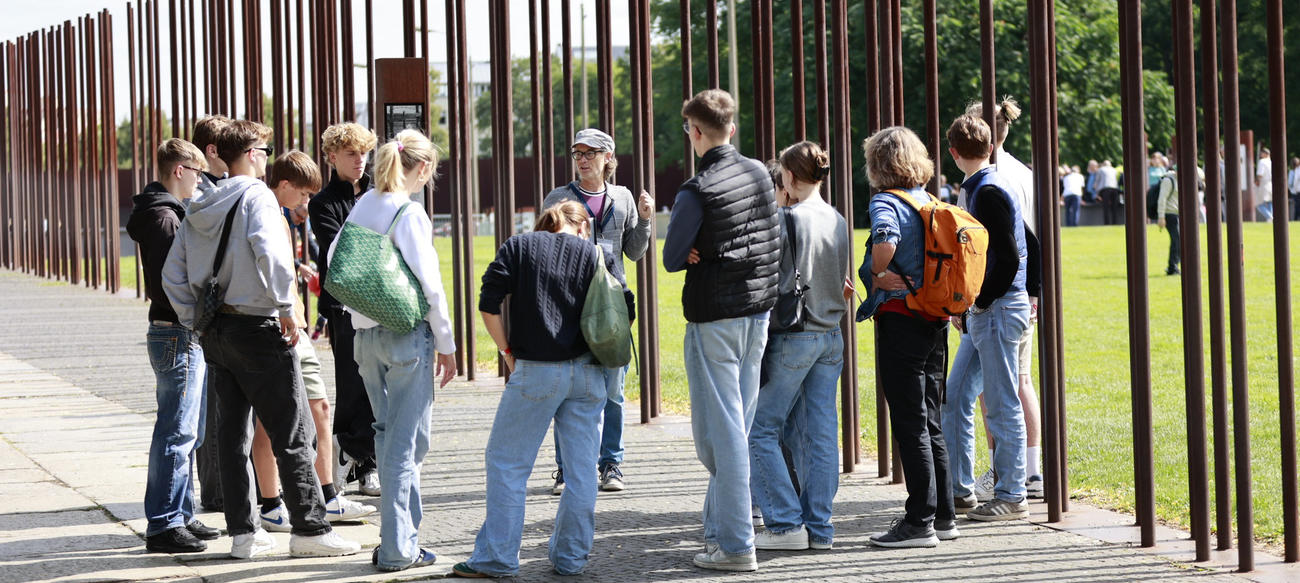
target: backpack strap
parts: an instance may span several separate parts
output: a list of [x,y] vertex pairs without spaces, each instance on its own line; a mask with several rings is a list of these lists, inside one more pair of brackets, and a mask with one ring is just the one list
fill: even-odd
[[228,212],[225,218],[222,230],[221,238],[214,259],[212,271],[212,277],[216,277],[219,270],[223,262],[228,244],[230,230],[231,230],[234,218],[237,212],[242,206],[244,195],[241,195]]
[[[889,194],[903,201],[914,209],[920,214],[924,204],[916,202],[910,196],[905,196],[905,192],[900,189],[886,189],[879,192]],[[903,273],[902,267],[898,265],[895,258],[891,258],[889,266],[895,270],[899,275],[907,289],[910,295],[914,296],[918,295],[918,291]],[[919,318],[923,316],[919,312],[904,304],[913,315]],[[931,202],[938,200],[932,195],[925,191],[930,196]]]

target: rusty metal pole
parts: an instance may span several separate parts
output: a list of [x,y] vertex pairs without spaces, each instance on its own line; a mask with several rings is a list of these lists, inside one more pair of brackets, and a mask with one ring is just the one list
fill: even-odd
[[[847,0],[833,0],[831,7],[833,23],[830,33],[834,60],[833,79],[834,101],[834,141],[831,150],[833,158],[832,162],[834,203],[849,225],[853,225],[852,160],[850,103],[851,99],[849,71]],[[841,320],[840,324],[844,345],[843,350],[844,358],[841,373],[841,437],[844,449],[842,462],[844,472],[852,472],[860,460],[859,427],[856,368],[856,331],[852,310],[847,310]],[[847,233],[849,246],[853,246],[853,232],[851,227]],[[817,34],[823,34],[825,30],[819,29]]]
[[1221,168],[1217,162],[1220,158],[1218,84],[1216,0],[1202,0],[1200,9],[1203,118],[1203,151],[1205,158],[1205,193],[1207,246],[1209,320],[1210,328],[1211,398],[1213,423],[1215,511],[1217,550],[1230,550],[1232,540],[1231,489],[1229,478],[1228,413],[1226,378],[1226,339],[1224,303],[1222,233],[1220,192],[1222,188]]
[[794,115],[794,139],[796,143],[807,139],[805,94],[806,90],[805,75],[803,21],[803,0],[793,0],[790,5],[791,11],[791,53],[793,88],[792,92]]
[[[633,157],[631,190],[635,198],[642,190],[648,188],[647,172],[644,162],[646,158],[644,135],[648,126],[653,126],[652,114],[647,124],[647,113],[643,108],[645,90],[644,79],[639,70],[642,61],[642,34],[648,34],[648,25],[643,30],[639,0],[628,0],[631,83],[631,119]],[[644,318],[654,306],[647,303],[644,267],[644,261],[638,261],[636,268],[638,286],[637,309],[642,317],[636,318],[640,345],[637,349],[642,362],[650,355],[647,344]],[[647,424],[652,420],[652,391],[647,390],[650,384],[643,368],[639,380],[639,393],[640,423]]]
[[814,0],[815,60],[815,78],[817,108],[818,138],[819,143],[829,148],[831,142],[830,123],[830,110],[828,89],[829,85],[829,75],[827,58],[826,33],[826,0]]
[[611,32],[612,28],[610,0],[596,0],[597,54],[598,73],[597,77],[600,127],[610,135],[616,138],[615,125],[615,114],[613,100],[613,66]]
[[462,246],[471,243],[460,230],[459,216],[465,211],[461,203],[461,191],[466,187],[461,165],[460,136],[460,126],[456,121],[462,113],[457,87],[460,83],[457,67],[457,40],[461,33],[456,27],[455,14],[456,0],[444,3],[447,75],[446,84],[448,107],[446,114],[448,121],[448,178],[451,224],[452,270],[452,308],[451,312],[456,349],[457,371],[466,371],[464,346],[467,342],[465,323],[465,316],[470,310],[466,300],[469,294],[462,286]]
[[1284,51],[1283,9],[1281,0],[1268,0],[1267,6],[1270,133],[1271,151],[1278,152],[1277,163],[1272,164],[1274,212],[1273,218],[1275,281],[1279,411],[1281,426],[1281,458],[1285,562],[1300,562],[1300,534],[1297,523],[1297,477],[1296,428],[1291,299],[1289,241],[1289,211],[1285,164],[1287,139]]
[[[992,135],[996,133],[996,77],[993,0],[980,0],[980,12],[979,16],[980,30],[981,69],[983,116],[989,127]],[[989,163],[996,163],[997,147],[992,147],[990,154]],[[995,134],[993,142],[997,143]]]
[[708,88],[713,89],[720,88],[720,68],[719,57],[717,0],[706,0],[706,35],[708,70]]
[[551,50],[551,9],[550,0],[541,0],[541,18],[542,36],[541,45],[543,61],[542,75],[543,93],[542,111],[544,112],[543,137],[543,156],[544,160],[542,182],[550,187],[557,184],[555,173],[555,152],[554,91],[552,65],[553,61]]
[[109,292],[116,293],[120,290],[121,282],[120,265],[121,261],[120,220],[117,203],[119,186],[116,159],[115,104],[114,76],[111,13],[105,8],[100,14],[101,57],[103,62],[101,81],[103,85],[102,122],[103,158],[107,207],[109,211],[108,235],[110,243],[110,265],[114,266],[110,273]]
[[529,101],[530,109],[532,164],[533,172],[532,191],[535,216],[540,216],[543,200],[548,188],[555,186],[544,181],[544,163],[542,111],[539,77],[540,73],[539,62],[537,0],[528,0],[529,56]]
[[169,22],[169,36],[168,41],[171,90],[171,99],[172,133],[173,137],[179,137],[181,133],[181,123],[183,115],[180,110],[179,80],[178,67],[178,43],[176,37],[179,30],[177,26],[177,0],[169,0],[168,18]]
[[927,143],[934,165],[934,174],[929,187],[931,194],[939,197],[939,180],[942,169],[943,150],[941,144],[941,138],[939,104],[937,38],[937,19],[936,0],[923,0],[923,23],[925,70]]
[[1175,61],[1175,87],[1178,171],[1182,261],[1182,302],[1185,385],[1187,416],[1189,503],[1193,537],[1196,541],[1196,562],[1210,559],[1209,531],[1208,476],[1206,465],[1205,408],[1202,338],[1202,318],[1200,284],[1198,193],[1195,110],[1195,74],[1194,69],[1191,0],[1174,0],[1173,25]]
[[[694,95],[693,86],[693,64],[691,14],[691,5],[690,0],[680,0],[679,5],[680,52],[681,56],[682,94],[683,103]],[[688,134],[684,139],[683,152],[683,166],[684,176],[689,177],[695,175],[694,154]]]
[[[310,151],[314,152],[317,148],[319,133],[309,133],[306,121],[306,112],[308,101],[306,89],[306,78],[310,75],[308,65],[304,55],[304,39],[307,30],[304,26],[304,11],[303,0],[297,0],[295,29],[296,33],[296,47],[298,103],[298,115],[299,149],[308,153],[307,141],[309,136],[311,137],[312,147]],[[317,132],[322,128],[316,128]]]
[[514,190],[514,138],[513,133],[512,66],[509,37],[510,29],[509,0],[494,0],[489,8],[493,32],[492,36],[491,67],[493,74],[493,90],[491,94],[493,111],[492,143],[496,178],[494,186],[496,223],[496,239],[498,247],[513,234]]
[[[893,101],[895,94],[893,85],[895,80],[892,71],[894,58],[893,54],[895,50],[901,50],[892,41],[893,5],[892,0],[880,0],[879,4],[880,10],[877,21],[876,31],[879,50],[879,60],[876,64],[876,75],[879,80],[878,84],[882,128],[900,124],[895,115],[896,110]],[[982,0],[982,2],[989,2],[992,0]]]
[[[374,93],[375,89],[374,72],[373,20],[373,0],[365,0],[365,28],[367,100],[368,124],[370,128],[377,127],[377,114],[375,110],[376,103]],[[450,21],[446,26],[451,27]]]
[[[1147,280],[1146,239],[1147,219],[1142,205],[1128,204],[1126,208],[1127,217],[1125,222],[1128,295],[1130,383],[1131,388],[1135,507],[1136,520],[1140,530],[1140,545],[1149,548],[1155,545],[1154,466],[1150,361],[1149,296]],[[1124,165],[1130,171],[1145,167],[1146,151],[1144,121],[1144,92],[1142,70],[1141,9],[1137,2],[1120,3],[1120,42],[1122,89],[1122,122],[1124,126]],[[1126,201],[1145,200],[1145,189],[1140,181],[1125,180]],[[1040,209],[1044,203],[1053,203],[1040,194]],[[1040,232],[1044,226],[1040,216]]]
[[[561,61],[563,92],[564,143],[568,144],[575,134],[574,121],[574,104],[571,21],[570,0],[561,0]],[[566,149],[563,165],[564,169],[564,182],[572,179],[574,175],[573,162]]]
[[[1063,311],[1059,307],[1052,313],[1055,323],[1055,340],[1051,356],[1046,362],[1052,366],[1057,394],[1057,407],[1055,425],[1057,447],[1059,459],[1058,464],[1057,494],[1062,512],[1068,512],[1070,504],[1069,489],[1067,402],[1065,393]],[[1049,118],[1051,125],[1049,144],[1051,149],[1050,168],[1060,167],[1059,138],[1056,21],[1055,2],[1047,3],[1047,51],[1049,82]],[[1063,305],[1062,249],[1060,227],[1062,221],[1060,205],[1048,205],[1053,227],[1047,231],[1052,241],[1052,258],[1043,262],[1043,272],[1051,275],[1056,283],[1051,296],[1058,307]],[[1053,200],[1061,200],[1060,181],[1050,182]]]
[[[878,30],[878,17],[879,11],[876,0],[864,0],[865,42],[865,68],[868,121],[868,136],[882,129],[881,108],[879,93],[879,77],[878,68],[879,48],[877,40]],[[878,390],[878,405],[883,396]]]
[[[657,247],[652,241],[640,262],[643,273],[638,285],[645,292],[641,295],[646,298],[643,313],[644,324],[641,330],[646,374],[643,386],[651,404],[651,417],[659,417],[662,407],[660,364],[660,341],[658,317],[658,268]],[[647,112],[646,130],[643,134],[643,162],[646,167],[647,190],[653,198],[657,197],[655,166],[656,157],[654,139],[654,95],[650,25],[651,19],[650,0],[642,0],[640,6],[643,33],[639,39],[642,44],[640,73],[643,77],[643,111]],[[655,231],[653,214],[651,232]]]
[[272,106],[272,122],[274,146],[277,153],[285,153],[286,136],[284,111],[286,107],[284,88],[284,67],[280,50],[283,33],[281,19],[281,0],[271,0],[270,11],[270,24],[271,44],[273,48],[272,63],[272,92],[271,96]]

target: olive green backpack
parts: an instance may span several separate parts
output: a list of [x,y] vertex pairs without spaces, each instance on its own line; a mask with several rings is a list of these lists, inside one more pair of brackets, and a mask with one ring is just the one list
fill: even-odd
[[596,360],[604,367],[615,368],[626,366],[631,360],[631,346],[632,340],[628,310],[621,283],[606,269],[602,247],[597,245],[597,267],[590,283],[581,314],[580,325],[583,336]]

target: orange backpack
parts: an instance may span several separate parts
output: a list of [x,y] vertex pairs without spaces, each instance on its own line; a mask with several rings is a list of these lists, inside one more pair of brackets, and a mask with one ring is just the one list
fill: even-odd
[[989,235],[985,227],[968,212],[954,205],[943,202],[928,194],[930,201],[919,204],[901,190],[891,189],[883,191],[904,201],[919,213],[924,227],[924,244],[923,277],[916,289],[904,278],[909,291],[905,304],[910,310],[935,317],[942,317],[962,314],[973,304],[980,291],[985,276]]

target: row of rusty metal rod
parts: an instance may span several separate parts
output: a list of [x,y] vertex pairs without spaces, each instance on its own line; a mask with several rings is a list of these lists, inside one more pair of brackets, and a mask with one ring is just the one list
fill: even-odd
[[[120,285],[119,210],[111,16],[106,10],[4,43],[1,68],[0,158],[0,258],[8,268],[114,291]],[[313,134],[329,124],[355,119],[351,0],[168,0],[168,39],[159,34],[159,0],[144,0],[126,6],[131,146],[128,191],[137,191],[154,171],[153,151],[166,134],[188,137],[196,119],[214,113],[263,119],[262,13],[269,8],[272,122],[277,148],[306,150],[325,162]],[[1190,508],[1198,561],[1209,559],[1211,539],[1207,421],[1214,430],[1217,547],[1231,548],[1228,393],[1232,394],[1231,413],[1239,562],[1242,571],[1254,568],[1242,225],[1239,111],[1236,0],[1201,0],[1203,151],[1212,159],[1222,134],[1225,166],[1206,164],[1207,191],[1226,190],[1226,244],[1222,239],[1217,196],[1207,199],[1212,420],[1206,419],[1198,229],[1183,229],[1182,298]],[[868,131],[904,123],[900,0],[865,0],[866,47],[850,56],[848,0],[812,1],[816,138],[832,152],[831,199],[850,222],[853,214],[850,58],[865,58]],[[473,378],[473,192],[477,189],[465,0],[446,0],[448,116],[455,324],[462,368]],[[1048,515],[1052,522],[1069,510],[1063,333],[1059,185],[1049,171],[1035,175],[1044,274],[1039,343]],[[1143,545],[1153,545],[1155,520],[1149,315],[1144,208],[1130,203],[1126,231],[1136,509]],[[1295,428],[1285,165],[1274,170],[1274,246],[1285,560],[1298,561]],[[495,218],[498,243],[515,231],[514,149],[509,0],[490,0]],[[573,172],[571,160],[556,160],[551,70],[550,0],[528,0],[534,201]],[[1041,169],[1058,167],[1054,3],[1028,0],[1032,158]],[[655,191],[650,1],[628,0],[634,190]],[[1141,11],[1138,1],[1119,3],[1125,166],[1132,176],[1143,176],[1147,157],[1143,118]],[[1195,168],[1198,159],[1192,0],[1172,0],[1177,136],[1174,153],[1180,167]],[[750,13],[756,157],[775,157],[773,1],[753,0]],[[643,423],[660,414],[656,263],[653,248],[637,266]],[[1286,153],[1281,0],[1267,0],[1270,137],[1273,152]],[[936,0],[923,1],[927,142],[937,167],[941,167]],[[841,392],[844,469],[851,472],[860,459],[855,325],[845,318],[846,358]],[[611,1],[595,0],[598,126],[614,133]],[[805,138],[805,1],[790,3],[796,136]],[[993,116],[997,92],[993,0],[980,0],[982,99],[986,116]],[[563,135],[574,133],[572,1],[560,0]],[[428,58],[428,0],[403,0],[404,54]],[[706,1],[704,27],[708,87],[721,86],[718,2]],[[680,0],[682,97],[691,97],[694,84],[691,1]],[[878,473],[901,479],[878,389]],[[372,1],[364,3],[369,126],[376,125]],[[1195,177],[1188,171],[1179,176],[1183,224],[1196,225]],[[168,42],[169,109],[162,104],[162,42]],[[1143,200],[1143,180],[1126,184],[1128,201]],[[682,162],[689,173],[694,163],[689,146]]]
[[0,219],[5,233],[0,238],[0,259],[6,268],[116,293],[120,287],[117,146],[115,127],[112,15],[103,10],[4,43],[0,57]]

